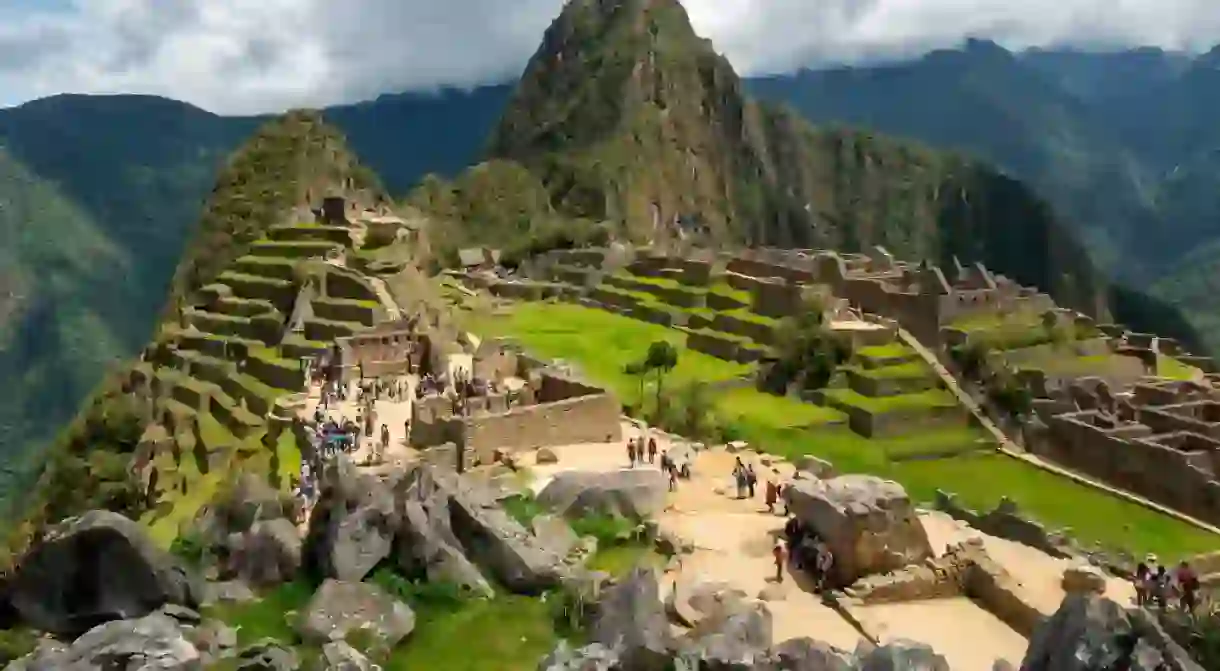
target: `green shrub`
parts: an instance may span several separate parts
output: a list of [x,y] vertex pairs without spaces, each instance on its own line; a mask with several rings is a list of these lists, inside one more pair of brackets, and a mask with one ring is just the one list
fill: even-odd
[[459,610],[473,597],[470,591],[462,586],[449,582],[410,578],[388,566],[384,565],[375,569],[366,580],[378,586],[388,594],[408,604],[422,616]]

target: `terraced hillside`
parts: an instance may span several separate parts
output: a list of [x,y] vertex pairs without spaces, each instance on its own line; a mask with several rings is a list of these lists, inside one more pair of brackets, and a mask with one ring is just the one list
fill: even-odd
[[18,551],[42,525],[96,506],[124,511],[152,525],[157,540],[168,546],[179,530],[235,471],[261,473],[285,488],[299,458],[291,441],[279,439],[280,430],[292,414],[293,396],[304,390],[305,370],[302,358],[320,354],[332,346],[334,339],[368,328],[388,313],[370,279],[344,265],[362,241],[360,226],[324,225],[308,207],[331,193],[348,195],[349,211],[376,204],[382,197],[369,184],[338,134],[313,113],[293,112],[269,123],[232,157],[206,207],[197,237],[180,268],[165,318],[138,363],[115,370],[52,449],[9,546]]
[[305,358],[319,356],[331,348],[334,340],[368,328],[387,314],[371,284],[361,274],[337,264],[353,248],[348,227],[301,224],[272,226],[266,237],[252,242],[249,255],[240,257],[198,292],[198,302],[182,310],[182,323],[168,327],[133,373],[133,385],[147,384],[155,407],[152,431],[164,430],[174,437],[173,459],[163,450],[153,450],[152,469],[177,475],[167,481],[157,477],[154,496],[159,505],[144,518],[159,531],[158,539],[173,540],[179,521],[189,520],[214,493],[216,486],[241,471],[267,472],[277,484],[287,485],[288,475],[299,469],[297,459],[276,449],[282,429],[293,418],[295,397],[305,390]]

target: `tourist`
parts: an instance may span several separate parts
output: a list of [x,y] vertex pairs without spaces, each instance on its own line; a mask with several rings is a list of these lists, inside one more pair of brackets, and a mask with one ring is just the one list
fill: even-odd
[[387,424],[382,424],[381,429],[381,438],[380,451],[377,456],[377,461],[380,462],[384,459],[384,454],[390,442],[390,432]]
[[646,441],[644,435],[641,434],[637,439],[635,452],[637,463],[643,464],[646,457]]
[[1175,573],[1175,579],[1179,593],[1179,605],[1182,611],[1189,615],[1193,615],[1197,602],[1197,592],[1200,586],[1199,578],[1187,561],[1181,561]]
[[739,457],[732,473],[733,475],[736,488],[736,498],[741,499],[745,497],[747,482],[747,475],[746,470]]
[[1147,560],[1139,562],[1134,573],[1133,579],[1136,595],[1136,605],[1142,607],[1147,604],[1148,596],[1148,587],[1151,571]]
[[636,460],[636,444],[634,440],[628,438],[627,445],[627,454],[630,468],[634,468]]
[[747,480],[748,495],[750,499],[754,499],[757,482],[757,477],[752,463],[747,468],[746,476]]
[[677,482],[678,470],[672,467],[667,469],[669,487],[669,491],[672,492],[676,491],[677,487]]
[[783,542],[777,539],[773,549],[773,554],[775,569],[775,583],[783,583],[783,570],[786,563],[788,553],[785,549]]
[[1151,581],[1149,598],[1159,608],[1163,610],[1167,607],[1168,599],[1168,592],[1170,588],[1170,577],[1164,565],[1158,565]]
[[765,502],[769,514],[774,514],[775,510],[774,510],[778,495],[777,483],[773,479],[769,478],[766,483],[765,488]]
[[825,590],[830,579],[830,573],[834,563],[834,558],[833,553],[824,541],[818,542],[815,564],[818,581],[817,589],[820,592]]
[[650,437],[648,440],[647,447],[648,460],[649,464],[654,464],[657,451],[657,444],[655,438]]

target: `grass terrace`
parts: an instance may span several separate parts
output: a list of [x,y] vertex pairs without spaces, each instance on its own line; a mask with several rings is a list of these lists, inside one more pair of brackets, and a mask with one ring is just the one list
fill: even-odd
[[685,335],[682,331],[636,320],[609,312],[566,303],[523,302],[515,305],[510,314],[475,318],[470,325],[472,330],[484,337],[510,336],[536,355],[571,362],[592,379],[608,386],[626,403],[638,401],[639,379],[624,372],[626,366],[641,359],[652,342],[662,340],[670,341],[679,351],[679,366],[666,377],[666,384],[679,385],[685,382],[730,380],[751,373],[752,366],[729,362],[685,348]]
[[829,404],[833,405],[858,407],[874,415],[896,412],[908,412],[926,409],[954,407],[958,405],[956,397],[949,392],[941,389],[932,389],[916,393],[874,397],[866,396],[846,388],[831,388],[823,391]]

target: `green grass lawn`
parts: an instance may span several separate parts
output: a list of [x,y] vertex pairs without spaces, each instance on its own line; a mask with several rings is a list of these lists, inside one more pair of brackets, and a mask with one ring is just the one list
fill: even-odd
[[752,366],[729,362],[685,348],[685,334],[675,329],[636,320],[606,311],[564,303],[525,302],[516,305],[510,314],[480,319],[472,324],[472,330],[484,337],[510,336],[536,355],[571,362],[590,378],[608,386],[626,403],[635,402],[639,393],[639,379],[624,372],[624,367],[641,359],[652,342],[662,340],[671,342],[679,351],[679,364],[666,378],[665,384],[674,389],[687,382],[733,379],[748,374]]
[[873,397],[865,396],[847,388],[824,389],[826,397],[842,404],[860,408],[874,414],[879,414],[935,408],[953,407],[958,405],[957,398],[947,391],[939,389],[931,389],[916,393],[882,397]]
[[1195,367],[1186,364],[1175,358],[1168,356],[1158,355],[1157,360],[1157,370],[1156,374],[1161,377],[1177,380],[1192,380],[1199,376],[1202,371]]
[[382,667],[388,671],[412,671],[426,669],[450,671],[535,671],[541,658],[552,650],[558,641],[552,608],[548,603],[536,598],[509,596],[500,596],[490,600],[472,600],[456,609],[437,613],[417,612],[418,621],[415,629],[405,643],[396,650]]
[[947,326],[967,332],[999,329],[1007,327],[1037,327],[1041,325],[1041,315],[1032,311],[1025,310],[1016,312],[1008,313],[1003,312],[979,313],[962,317],[951,321]]
[[724,392],[716,397],[715,406],[717,416],[733,422],[746,421],[754,421],[770,427],[802,427],[846,421],[846,415],[838,410],[803,402],[795,398],[761,393],[752,388],[741,388]]
[[1070,527],[1074,537],[1085,543],[1098,542],[1109,548],[1124,548],[1138,555],[1153,551],[1165,560],[1220,549],[1220,537],[1097,490],[1080,485],[1000,453],[920,462],[906,462],[890,466],[886,474],[904,485],[914,499],[932,501],[937,488],[957,494],[962,503],[980,512],[992,508],[1004,495],[1016,502],[1024,513],[1055,528]]
[[936,374],[926,362],[921,359],[898,364],[870,369],[859,367],[855,370],[860,374],[869,377],[881,379],[922,379],[936,376]]
[[884,345],[868,346],[855,350],[858,356],[874,359],[889,359],[913,356],[916,352],[900,342],[896,341]]

